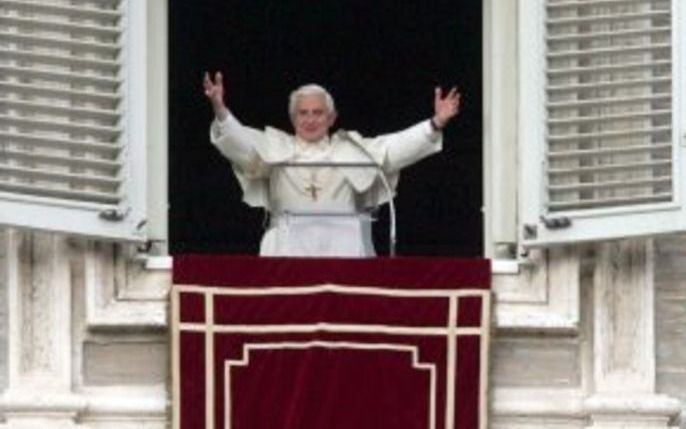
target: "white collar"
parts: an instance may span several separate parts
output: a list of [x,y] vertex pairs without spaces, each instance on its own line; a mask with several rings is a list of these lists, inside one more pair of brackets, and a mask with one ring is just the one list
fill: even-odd
[[326,151],[330,149],[330,139],[328,135],[319,140],[315,142],[309,142],[304,140],[297,136],[295,137],[297,151],[300,153],[311,153],[322,152]]

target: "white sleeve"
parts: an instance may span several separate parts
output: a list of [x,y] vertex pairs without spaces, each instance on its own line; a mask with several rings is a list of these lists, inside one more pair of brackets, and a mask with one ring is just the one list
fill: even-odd
[[442,147],[442,133],[433,129],[430,124],[430,120],[426,120],[399,132],[383,135],[370,139],[368,143],[370,151],[385,154],[383,164],[385,170],[389,172],[396,172],[430,155],[441,151]]
[[266,138],[263,132],[243,125],[230,113],[224,120],[220,121],[215,118],[210,127],[210,140],[215,147],[228,159],[242,170],[247,172],[256,170],[261,161],[255,148],[256,144],[259,144],[258,140],[263,140]]

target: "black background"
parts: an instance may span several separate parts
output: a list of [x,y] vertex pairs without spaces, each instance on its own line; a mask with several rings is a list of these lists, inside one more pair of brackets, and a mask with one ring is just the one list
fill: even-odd
[[[478,1],[399,0],[171,0],[170,7],[170,253],[228,253],[257,254],[264,213],[242,203],[240,189],[226,160],[209,144],[208,129],[213,113],[202,92],[201,80],[205,70],[224,72],[227,105],[244,124],[259,128],[269,125],[292,131],[287,112],[288,93],[299,85],[314,82],[327,87],[335,99],[339,115],[335,128],[353,129],[369,136],[400,130],[432,115],[434,86],[460,86],[463,103],[461,115],[444,131],[444,151],[403,171],[397,198],[399,254],[422,255],[480,256],[482,252],[482,84],[481,5]],[[382,209],[375,227],[375,244],[380,255],[387,251],[387,209]]]

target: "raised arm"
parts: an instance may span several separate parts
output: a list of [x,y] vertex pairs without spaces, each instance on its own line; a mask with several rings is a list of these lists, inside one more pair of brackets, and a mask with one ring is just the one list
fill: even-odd
[[211,77],[209,72],[205,72],[203,80],[204,93],[210,102],[217,120],[221,121],[225,120],[229,113],[224,101],[224,96],[225,94],[223,82],[223,76],[221,72],[216,72],[213,80]]
[[204,93],[211,105],[214,112],[215,118],[210,127],[210,139],[213,145],[227,158],[240,168],[244,173],[255,175],[261,167],[260,159],[255,148],[257,141],[264,138],[264,134],[258,130],[242,125],[231,113],[226,106],[224,99],[225,93],[222,72],[216,72],[213,79],[207,71],[203,78],[203,85]]
[[460,103],[460,93],[455,86],[444,95],[441,87],[436,87],[434,93],[434,114],[431,118],[402,131],[384,135],[368,140],[370,144],[370,149],[385,154],[385,161],[384,165],[387,171],[391,172],[400,170],[432,154],[439,152],[442,148],[442,129],[459,113]]
[[437,86],[434,91],[434,115],[431,120],[434,127],[438,129],[443,129],[454,117],[458,115],[460,107],[460,101],[461,95],[456,87],[451,88],[449,92],[443,96],[443,89]]

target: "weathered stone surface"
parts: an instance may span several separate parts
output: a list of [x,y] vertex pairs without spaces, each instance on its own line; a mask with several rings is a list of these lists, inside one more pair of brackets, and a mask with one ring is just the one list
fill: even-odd
[[541,338],[521,337],[497,338],[492,345],[492,366],[491,379],[494,386],[501,387],[572,387],[580,385],[580,348],[577,340],[570,338],[540,337]]
[[5,230],[0,227],[0,391],[4,390],[7,386],[8,380],[8,369],[7,365],[8,355],[7,331],[8,321],[7,303],[8,299],[7,294],[7,285],[6,258],[5,245],[6,243]]
[[[677,236],[656,240],[656,271],[655,275],[656,283],[656,362],[657,370],[656,385],[659,392],[670,395],[679,399],[686,404],[686,236]],[[686,418],[682,418],[681,429],[686,428]]]
[[686,237],[682,236],[669,238],[663,238],[655,241],[655,265],[656,263],[655,278],[656,286],[660,294],[671,294],[686,298]]
[[133,342],[114,341],[105,343],[95,342],[86,342],[83,349],[84,355],[83,370],[84,384],[88,386],[101,386],[159,384],[166,383],[168,376],[168,360],[169,348],[168,344],[158,339],[145,341]]

